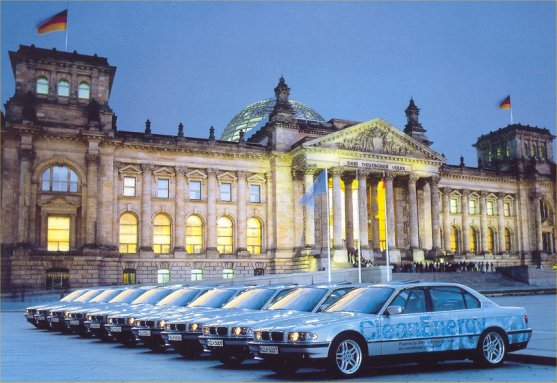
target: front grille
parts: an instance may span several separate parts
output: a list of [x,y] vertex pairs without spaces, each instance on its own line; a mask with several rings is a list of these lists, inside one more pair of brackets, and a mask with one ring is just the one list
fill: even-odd
[[28,309],[28,313],[31,314],[35,314],[37,310],[35,309]]
[[101,322],[102,322],[104,318],[103,317],[102,315],[98,315],[93,317],[94,319],[95,320]]
[[46,310],[39,310],[38,313],[40,315],[47,315],[48,311]]
[[145,321],[145,325],[150,328],[154,328],[155,324],[155,322],[151,320],[147,320],[149,321]]
[[180,331],[185,331],[186,327],[186,325],[184,324],[177,324],[176,327],[177,330]]
[[228,331],[227,327],[217,327],[216,331],[218,335],[225,336],[226,336]]
[[176,329],[176,324],[172,323],[168,325],[170,326],[169,327],[170,331],[175,331]]
[[275,331],[271,332],[271,339],[274,341],[283,341],[284,339],[284,337],[283,332],[282,332]]
[[84,314],[82,313],[77,313],[72,315],[74,316],[72,317],[80,319],[84,317]]
[[270,341],[270,332],[268,331],[262,331],[261,334],[262,340],[268,341],[269,339]]
[[117,324],[125,324],[125,319],[123,318],[116,318],[116,320],[115,320]]

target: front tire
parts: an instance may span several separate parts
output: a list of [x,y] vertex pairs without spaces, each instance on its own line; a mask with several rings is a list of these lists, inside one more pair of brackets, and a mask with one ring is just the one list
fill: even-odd
[[334,341],[329,352],[328,363],[329,371],[336,376],[347,378],[357,376],[361,371],[364,355],[364,349],[360,341],[351,336],[342,336]]
[[507,349],[506,344],[506,340],[503,334],[499,331],[493,329],[487,331],[481,335],[479,340],[475,358],[476,363],[477,363],[483,367],[499,367],[503,365],[505,358]]

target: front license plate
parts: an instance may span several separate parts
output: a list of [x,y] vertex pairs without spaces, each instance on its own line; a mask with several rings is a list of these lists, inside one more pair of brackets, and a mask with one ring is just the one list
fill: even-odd
[[207,341],[207,345],[209,346],[218,347],[223,347],[223,340],[208,339]]
[[45,320],[45,317],[43,316],[38,316],[37,315],[36,320],[41,321],[41,320]]
[[100,327],[100,323],[91,323],[90,326],[90,328],[93,328],[100,329],[101,325]]
[[180,334],[169,334],[168,337],[169,340],[174,341],[181,341],[182,339],[182,335]]
[[117,332],[121,333],[122,332],[122,328],[118,326],[114,326],[116,327],[111,327],[110,330],[110,332],[114,332],[113,333]]
[[149,330],[138,330],[138,335],[141,336],[147,336],[147,337],[151,336],[151,331]]
[[262,354],[278,354],[278,347],[276,346],[260,346],[259,351]]
[[52,317],[51,320],[51,322],[56,322],[56,323],[60,322],[60,318],[56,317]]
[[79,320],[72,320],[68,323],[70,323],[70,325],[75,326],[79,325],[80,321],[79,323]]
[[26,317],[28,319],[34,319],[34,315],[32,314],[27,314]]

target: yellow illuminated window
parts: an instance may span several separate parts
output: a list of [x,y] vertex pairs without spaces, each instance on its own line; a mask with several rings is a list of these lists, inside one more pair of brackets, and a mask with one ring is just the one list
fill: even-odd
[[450,246],[451,252],[456,254],[458,250],[458,236],[459,238],[458,228],[454,226],[451,226],[450,235]]
[[511,233],[509,229],[505,227],[504,232],[505,251],[505,252],[510,253],[511,251]]
[[70,239],[70,217],[62,217],[50,216],[48,217],[47,248],[48,251],[69,251]]
[[119,253],[137,253],[138,233],[138,223],[136,218],[133,214],[129,213],[125,213],[120,217],[119,228]]
[[487,231],[487,251],[491,253],[495,252],[494,251],[494,236],[495,236],[494,232],[492,228],[488,228]]
[[123,284],[126,285],[132,284],[136,284],[136,271],[135,269],[131,269],[127,268],[129,269],[124,269],[123,272],[122,276],[123,278]]
[[203,246],[203,225],[202,221],[200,217],[196,215],[191,215],[186,221],[186,251],[191,254],[198,254],[202,252]]
[[475,253],[477,254],[478,246],[478,238],[476,229],[474,227],[470,227],[469,232],[469,242],[470,252]]
[[225,217],[220,217],[217,223],[217,249],[220,253],[227,254],[232,253],[233,249],[233,226],[232,222],[229,218]]
[[504,205],[504,216],[507,217],[511,216],[511,203],[509,202],[504,202],[503,207]]
[[69,281],[69,270],[66,268],[51,268],[46,270],[46,289],[61,288],[70,288]]
[[247,223],[247,250],[252,254],[261,254],[261,224],[259,220],[255,218],[250,218]]
[[171,242],[171,225],[169,217],[164,214],[159,214],[155,216],[153,228],[153,249],[155,254],[165,254],[170,252]]

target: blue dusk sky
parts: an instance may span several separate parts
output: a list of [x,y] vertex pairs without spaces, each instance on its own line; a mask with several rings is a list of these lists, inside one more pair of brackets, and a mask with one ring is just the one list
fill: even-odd
[[[420,119],[435,150],[446,155],[450,163],[457,164],[462,153],[468,166],[476,166],[476,152],[472,145],[480,135],[510,124],[510,111],[497,109],[499,102],[510,93],[515,122],[547,128],[555,133],[556,118],[556,2],[225,2],[130,2],[70,2],[68,51],[105,56],[117,69],[109,104],[117,115],[119,130],[143,131],[145,119],[151,119],[153,133],[176,134],[179,121],[184,123],[186,136],[208,137],[210,125],[215,126],[217,138],[235,114],[251,103],[274,96],[273,90],[282,74],[291,89],[291,98],[312,107],[326,119],[337,118],[364,121],[380,117],[402,130],[406,122],[404,111],[411,96],[421,110]],[[36,35],[35,25],[67,7],[65,2],[1,2],[2,105],[14,94],[14,81],[8,54],[22,44],[64,50],[65,32]]]

